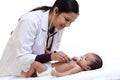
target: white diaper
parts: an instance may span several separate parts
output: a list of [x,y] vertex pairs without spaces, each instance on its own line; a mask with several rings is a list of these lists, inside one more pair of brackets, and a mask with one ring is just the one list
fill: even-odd
[[43,76],[47,76],[51,75],[52,67],[50,63],[45,63],[46,67],[47,65],[47,70],[41,73],[38,73],[37,71],[37,76],[41,77],[40,76],[42,77]]

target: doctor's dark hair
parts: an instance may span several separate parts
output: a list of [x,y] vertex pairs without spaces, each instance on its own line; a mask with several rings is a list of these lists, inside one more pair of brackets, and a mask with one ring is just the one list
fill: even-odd
[[38,7],[30,11],[42,10],[45,11],[50,10],[51,13],[55,7],[58,7],[59,11],[58,9],[58,14],[62,13],[63,12],[68,13],[73,12],[77,14],[79,14],[79,5],[77,1],[75,0],[56,0],[52,7],[46,6]]

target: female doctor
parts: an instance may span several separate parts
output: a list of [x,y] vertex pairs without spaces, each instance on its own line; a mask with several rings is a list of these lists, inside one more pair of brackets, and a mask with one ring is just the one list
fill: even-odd
[[34,9],[31,11],[25,14],[20,17],[18,23],[16,27],[13,31],[10,37],[6,46],[0,62],[0,76],[7,76],[9,75],[20,76],[20,71],[23,69],[27,71],[34,60],[43,63],[53,60],[57,60],[61,62],[68,62],[70,59],[65,53],[61,51],[57,52],[56,51],[60,43],[61,38],[63,31],[64,28],[68,26],[78,17],[79,13],[79,6],[76,0],[56,0],[56,1],[52,7],[49,7],[45,6]]

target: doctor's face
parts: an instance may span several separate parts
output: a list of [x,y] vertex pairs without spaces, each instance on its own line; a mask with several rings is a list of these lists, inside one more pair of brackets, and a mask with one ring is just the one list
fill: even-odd
[[60,30],[65,28],[66,27],[70,26],[70,25],[74,20],[75,22],[75,20],[78,16],[79,15],[74,13],[70,12],[72,13],[62,13],[56,16],[53,22],[53,26],[54,25],[56,29]]

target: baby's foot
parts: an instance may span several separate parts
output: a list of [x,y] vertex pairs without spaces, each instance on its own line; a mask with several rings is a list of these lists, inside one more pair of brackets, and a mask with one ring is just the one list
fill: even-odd
[[27,77],[26,72],[25,73],[22,69],[21,74],[21,76],[26,77]]

